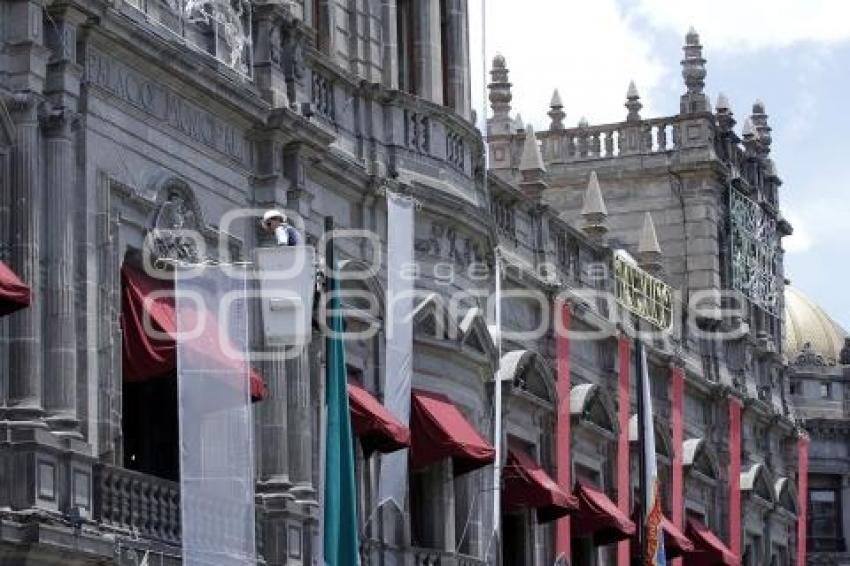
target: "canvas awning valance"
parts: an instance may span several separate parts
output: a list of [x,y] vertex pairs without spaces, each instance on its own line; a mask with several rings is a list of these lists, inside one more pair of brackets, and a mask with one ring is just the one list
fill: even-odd
[[564,492],[531,455],[524,448],[510,442],[506,464],[502,474],[504,497],[503,503],[507,509],[516,509],[525,507],[537,509],[538,522],[543,523],[557,519],[566,515],[578,508],[578,500],[573,496]]
[[367,456],[375,451],[388,453],[408,447],[410,443],[410,430],[399,421],[374,397],[362,386],[349,380],[348,387],[352,426],[355,434],[359,437],[360,441]]
[[[177,315],[173,293],[173,284],[170,280],[156,279],[133,267],[124,266],[121,273],[122,283],[122,308],[121,323],[123,334],[123,378],[131,382],[140,382],[174,375],[177,368],[177,346],[175,339],[177,332]],[[207,309],[203,313],[194,311],[180,314],[187,317],[204,318],[203,335],[192,340],[193,347],[204,347],[203,355],[212,366],[235,367],[242,362],[226,355],[215,315]],[[252,400],[257,401],[265,397],[266,387],[262,376],[252,368],[247,368],[250,379],[250,392]]]
[[574,492],[579,504],[578,511],[574,514],[573,529],[575,536],[592,536],[595,545],[603,545],[627,539],[636,533],[636,525],[609,499],[605,493],[580,480],[576,485]]
[[29,287],[4,263],[0,261],[0,316],[10,314],[16,311],[29,306],[31,301],[31,292]]
[[444,395],[417,389],[413,389],[411,407],[411,453],[410,464],[413,469],[419,469],[444,458],[453,458],[454,474],[462,474],[493,463],[495,458],[495,450],[462,414],[458,408]]

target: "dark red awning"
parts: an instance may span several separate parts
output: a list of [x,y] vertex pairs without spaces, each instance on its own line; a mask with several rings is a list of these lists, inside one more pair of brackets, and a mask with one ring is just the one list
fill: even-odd
[[603,545],[627,539],[635,534],[636,526],[603,492],[579,480],[576,485],[574,493],[578,500],[579,507],[572,522],[575,537],[592,536],[595,545]]
[[525,507],[534,508],[537,512],[538,522],[543,523],[557,519],[566,515],[578,508],[578,502],[575,497],[564,492],[557,484],[524,448],[520,446],[513,446],[509,444],[507,462],[502,474],[503,480],[503,503],[508,510],[519,509]]
[[[662,516],[662,529],[664,533],[664,541],[665,555],[668,560],[674,558],[679,557],[694,551],[694,545],[685,535],[682,531],[673,524],[666,516]],[[633,537],[632,542],[634,551],[637,549],[637,540]],[[635,520],[634,514],[632,519]]]
[[348,386],[352,426],[355,433],[359,438],[365,452],[367,456],[374,451],[385,453],[393,452],[410,446],[410,430],[394,417],[381,403],[359,384],[349,381]]
[[450,457],[454,460],[454,474],[462,474],[493,463],[495,458],[495,450],[466,419],[452,402],[445,395],[414,389],[412,393],[411,406],[411,451],[410,464],[413,469],[419,469],[439,460]]
[[740,566],[740,561],[728,547],[705,525],[696,519],[688,518],[686,532],[688,537],[694,545],[694,550],[687,555],[687,564],[695,566]]
[[[176,370],[176,344],[174,338],[177,331],[177,316],[173,295],[169,293],[158,295],[154,293],[173,291],[173,282],[154,278],[132,267],[124,266],[122,270],[122,311],[121,322],[123,334],[123,378],[131,382],[140,382],[173,375]],[[204,326],[205,334],[192,342],[199,345],[205,344],[203,355],[216,364],[234,365],[240,362],[227,356],[218,342],[218,323],[214,314],[208,311],[202,314],[211,322]],[[250,391],[252,400],[256,401],[265,398],[266,387],[262,377],[253,367],[250,371]],[[151,336],[146,330],[146,320],[149,327],[163,336]]]
[[0,261],[0,316],[7,315],[21,309],[29,306],[31,302],[31,292],[29,287],[24,283],[20,279],[6,264]]

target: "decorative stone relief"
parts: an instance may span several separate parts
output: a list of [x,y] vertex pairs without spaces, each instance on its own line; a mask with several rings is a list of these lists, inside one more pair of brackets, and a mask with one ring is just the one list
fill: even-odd
[[823,367],[835,365],[834,361],[826,359],[824,356],[815,352],[810,342],[806,342],[802,349],[792,361],[792,365],[799,366],[814,366]]
[[198,246],[201,228],[199,219],[183,194],[176,190],[171,190],[165,201],[160,204],[156,211],[152,227],[146,236],[146,240],[151,256],[154,261],[166,259],[190,263],[199,263],[201,259]]
[[474,263],[483,263],[488,259],[483,250],[484,246],[480,241],[464,233],[458,231],[456,227],[437,222],[431,222],[430,236],[423,238],[417,238],[413,246],[417,252],[447,259],[464,266]]

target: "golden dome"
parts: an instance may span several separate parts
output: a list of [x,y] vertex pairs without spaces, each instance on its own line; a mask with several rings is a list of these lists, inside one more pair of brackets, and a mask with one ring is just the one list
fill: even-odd
[[785,285],[785,307],[784,311],[785,331],[784,346],[785,352],[789,359],[793,359],[796,355],[802,351],[808,342],[811,347],[811,351],[829,361],[836,361],[844,344],[844,340],[849,334],[837,323],[819,306],[797,289],[789,285]]

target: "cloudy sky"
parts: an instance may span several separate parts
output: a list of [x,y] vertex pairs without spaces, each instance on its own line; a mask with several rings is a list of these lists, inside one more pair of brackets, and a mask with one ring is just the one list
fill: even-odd
[[[524,0],[470,0],[474,67],[480,93],[482,44],[489,62],[497,51],[506,57],[513,89],[513,110],[538,128],[548,125],[546,113],[553,88],[558,87],[571,125],[585,115],[591,124],[624,120],[627,82],[635,80],[644,104],[643,117],[677,113],[679,96],[684,90],[679,66],[684,35],[691,25],[700,33],[708,70],[706,89],[714,103],[718,91],[727,94],[740,126],[757,97],[764,101],[773,131],[773,157],[784,183],[780,195],[783,213],[793,223],[795,234],[785,239],[787,275],[795,285],[824,307],[843,327],[850,329],[850,252],[850,59],[850,3],[845,0]],[[486,41],[481,40],[481,2],[486,2]]]

